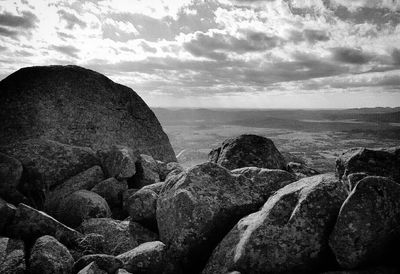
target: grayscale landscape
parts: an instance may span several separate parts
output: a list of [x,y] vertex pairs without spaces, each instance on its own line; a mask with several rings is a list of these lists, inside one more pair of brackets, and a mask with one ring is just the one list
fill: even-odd
[[177,109],[153,108],[155,113],[167,134],[181,164],[188,168],[208,160],[208,154],[212,148],[216,147],[225,139],[243,134],[250,133],[260,135],[272,139],[281,152],[288,152],[293,156],[302,159],[310,166],[322,172],[335,171],[335,159],[344,151],[353,147],[361,147],[378,148],[398,145],[400,137],[400,108],[377,108],[322,110],[315,109],[309,110],[251,110],[229,109]]

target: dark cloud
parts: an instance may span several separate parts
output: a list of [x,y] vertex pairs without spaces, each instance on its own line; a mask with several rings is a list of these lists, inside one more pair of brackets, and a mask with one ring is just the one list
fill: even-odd
[[52,47],[51,45],[51,49],[55,50],[63,54],[67,55],[71,57],[78,58],[77,53],[79,53],[79,49],[76,48],[76,47],[69,45],[61,46],[57,46],[53,45]]
[[358,49],[342,47],[338,47],[336,48],[332,48],[331,50],[332,54],[332,58],[333,60],[345,63],[354,64],[365,64],[372,60],[372,56],[363,52],[362,50]]
[[314,43],[318,41],[327,41],[330,39],[329,35],[325,31],[312,29],[305,29],[304,32],[304,36],[306,40],[310,43]]
[[400,49],[397,49],[397,48],[393,50],[392,55],[393,60],[393,64],[398,65],[400,65]]
[[67,27],[69,29],[73,29],[75,25],[77,25],[82,28],[86,28],[87,24],[82,20],[72,13],[68,12],[64,10],[60,10],[57,12],[60,17],[60,19],[64,20],[67,24],[66,28]]
[[357,24],[370,23],[378,26],[378,29],[382,27],[387,25],[396,26],[400,23],[400,17],[398,12],[392,11],[386,8],[379,8],[361,7],[355,10],[350,10],[344,6],[338,6],[334,11],[335,16],[343,20],[351,22]]
[[18,31],[13,30],[11,29],[5,28],[0,26],[0,35],[2,36],[6,36],[14,38],[18,35]]
[[317,42],[322,41],[326,41],[330,40],[330,36],[329,35],[326,31],[314,29],[306,29],[302,31],[296,30],[292,30],[290,33],[289,41],[296,43],[306,41],[311,44],[315,44]]
[[10,13],[6,12],[2,14],[0,14],[0,25],[2,26],[13,27],[17,27],[25,29],[29,29],[34,28],[38,19],[33,13],[27,11],[23,11],[25,12],[22,12],[22,16],[14,15]]
[[244,34],[243,38],[238,38],[228,34],[216,33],[207,33],[197,32],[194,39],[184,44],[185,49],[195,56],[205,57],[218,60],[225,59],[228,52],[240,53],[253,52],[259,52],[276,47],[282,41],[279,37],[263,33],[244,30],[240,30]]

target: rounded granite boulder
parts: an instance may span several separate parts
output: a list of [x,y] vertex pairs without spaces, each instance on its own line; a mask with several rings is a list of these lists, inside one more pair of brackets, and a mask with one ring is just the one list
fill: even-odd
[[0,146],[33,138],[43,138],[66,144],[84,147],[89,147],[97,151],[115,145],[122,145],[133,148],[139,152],[152,156],[156,159],[168,162],[177,160],[168,138],[153,112],[139,96],[130,88],[113,82],[102,74],[77,66],[38,66],[22,68],[0,81],[0,142]]

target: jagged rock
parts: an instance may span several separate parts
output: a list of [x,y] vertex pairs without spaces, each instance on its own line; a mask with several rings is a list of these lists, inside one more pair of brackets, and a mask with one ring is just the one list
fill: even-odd
[[88,265],[93,262],[95,262],[99,269],[105,271],[110,274],[114,274],[116,270],[123,267],[123,265],[122,261],[114,256],[110,255],[102,254],[94,254],[92,255],[87,255],[82,257],[77,261],[75,263],[73,267],[74,273],[76,273],[84,268]]
[[227,273],[231,271],[238,271],[244,273],[314,273],[322,267],[328,267],[331,261],[328,243],[328,238],[341,206],[347,195],[346,189],[342,182],[335,178],[333,174],[325,174],[306,178],[290,184],[279,190],[269,198],[260,211],[253,213],[242,219],[235,226],[225,237],[214,251],[203,272],[204,274],[213,273]]
[[393,250],[397,250],[397,238],[400,231],[400,185],[393,181],[383,177],[371,176],[363,179],[359,182],[344,203],[330,238],[330,245],[334,253],[339,264],[343,267],[349,269],[369,264],[383,262],[393,256]]
[[0,141],[0,145],[9,143],[19,140],[42,137],[63,143],[81,146],[89,146],[96,151],[117,144],[137,149],[139,153],[150,155],[156,159],[168,162],[176,160],[173,150],[155,115],[140,97],[131,89],[114,82],[99,73],[76,66],[23,67],[0,82]]
[[74,245],[76,239],[82,236],[80,233],[64,225],[42,211],[39,211],[24,204],[19,204],[15,213],[15,215],[11,223],[7,227],[7,234],[13,238],[22,239],[26,242],[31,243],[41,236],[48,235],[52,236],[65,245],[68,246]]
[[0,198],[0,235],[3,235],[3,231],[11,222],[15,215],[16,211],[16,209],[14,205],[8,203]]
[[95,233],[89,233],[80,237],[75,241],[76,243],[70,251],[70,252],[74,259],[76,261],[85,255],[98,254],[104,253],[105,239],[103,235]]
[[130,197],[127,202],[127,208],[132,221],[138,222],[147,225],[156,226],[156,211],[158,195],[156,192],[148,188],[142,188]]
[[392,147],[394,148],[382,149],[354,148],[343,153],[336,161],[336,170],[339,177],[343,179],[347,176],[353,173],[364,172],[370,175],[388,177],[400,183],[400,147]]
[[164,243],[157,241],[144,243],[134,249],[131,250],[116,257],[123,262],[123,268],[130,272],[135,273],[139,273],[158,274],[162,272],[166,263],[166,255],[165,250],[166,248]]
[[62,201],[71,194],[79,190],[89,190],[93,188],[96,184],[100,182],[104,179],[104,175],[102,170],[100,166],[94,166],[70,178],[54,189],[49,192],[46,199],[45,206],[46,211],[50,214],[57,217],[59,211],[59,207]]
[[349,192],[351,192],[354,188],[358,182],[364,178],[369,176],[368,174],[363,172],[358,172],[360,173],[354,173],[350,174],[347,176],[347,180]]
[[17,190],[17,188],[20,182],[23,170],[22,164],[17,159],[8,156],[0,152],[0,197],[4,198],[8,202],[12,203],[17,204],[21,202],[27,202],[26,197]]
[[286,170],[286,163],[283,156],[281,154],[270,139],[255,135],[241,135],[237,137],[225,140],[220,147],[212,150],[209,155],[209,160],[212,162],[217,163],[230,170],[245,167],[255,167]]
[[77,273],[79,274],[107,274],[107,272],[99,268],[95,262],[92,262]]
[[287,170],[295,174],[298,179],[302,179],[303,178],[312,176],[320,174],[318,171],[309,167],[305,164],[294,162],[289,162],[287,165]]
[[99,195],[93,192],[85,190],[79,190],[70,195],[63,200],[59,208],[59,219],[65,224],[74,228],[78,227],[83,221],[92,218],[104,218],[111,217],[111,211],[105,199]]
[[130,181],[130,187],[133,188],[140,188],[144,186],[160,182],[160,180],[158,172],[159,172],[157,163],[152,157],[147,155],[141,154],[138,159],[137,163],[136,164],[136,174],[134,175]]
[[2,237],[0,237],[0,273],[5,274],[24,274],[26,270],[25,256],[24,245],[23,241]]
[[96,219],[91,219],[84,221],[81,225],[80,229],[82,233],[97,233],[104,236],[105,240],[104,247],[104,253],[112,255],[117,255],[123,253],[136,247],[140,244],[148,241],[152,241],[157,239],[157,235],[154,233],[143,227],[138,224],[135,224],[130,226],[129,221],[121,221],[115,220],[108,218],[98,218]]
[[114,218],[122,218],[127,215],[122,212],[123,202],[123,193],[128,189],[128,185],[126,181],[119,181],[112,177],[99,183],[90,190],[96,193],[103,197],[107,202],[113,214],[112,214]]
[[18,143],[14,143],[7,146],[0,147],[0,151],[17,159],[22,163],[27,180],[20,183],[21,191],[34,201],[40,209],[43,204],[47,193],[50,187],[54,187],[60,184],[69,178],[95,165],[99,164],[99,160],[91,149],[63,144],[53,141],[41,139],[30,139]]
[[110,148],[106,150],[101,150],[97,153],[100,158],[107,177],[114,177],[119,180],[122,180],[130,178],[136,174],[136,163],[138,160],[136,155],[132,149],[128,147],[115,145]]
[[66,247],[57,241],[54,237],[46,235],[39,238],[35,243],[31,251],[31,254],[29,260],[29,269],[30,273],[35,274],[70,274],[74,263],[74,260]]
[[256,183],[242,175],[232,174],[226,169],[216,164],[208,162],[191,168],[187,173],[183,172],[167,180],[158,199],[156,213],[161,242],[166,244],[172,257],[183,265],[184,271],[189,272],[198,270],[208,257],[214,247],[241,217],[257,210],[265,201],[272,189],[271,185],[279,186],[281,182],[290,183],[291,174],[283,174],[276,177],[278,181],[270,183],[267,179],[264,189],[261,183]]

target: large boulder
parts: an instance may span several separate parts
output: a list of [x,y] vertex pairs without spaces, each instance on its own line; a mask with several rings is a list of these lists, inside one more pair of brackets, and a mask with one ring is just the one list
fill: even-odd
[[33,246],[29,260],[29,269],[31,274],[70,274],[72,271],[74,260],[69,252],[67,248],[57,241],[54,237],[50,236],[43,236],[38,239]]
[[158,199],[156,214],[161,241],[167,245],[171,258],[176,260],[178,264],[182,264],[184,271],[188,273],[199,270],[205,262],[215,246],[240,218],[257,210],[266,201],[273,188],[274,183],[278,188],[293,181],[293,176],[289,174],[274,175],[273,180],[264,179],[264,186],[261,180],[256,182],[242,175],[232,174],[226,169],[216,164],[208,162],[191,168],[187,173],[183,172],[167,180]]
[[33,200],[39,207],[43,205],[48,190],[60,184],[71,177],[95,165],[99,165],[99,161],[94,152],[89,148],[80,147],[68,145],[52,141],[41,139],[31,139],[20,142],[11,144],[6,146],[0,147],[1,151],[19,160],[22,164],[26,174],[25,179],[20,185],[21,191]]
[[330,263],[334,264],[334,258],[331,258],[328,243],[329,234],[333,227],[341,206],[347,195],[345,186],[332,174],[325,174],[306,178],[290,184],[279,190],[269,198],[260,211],[254,213],[240,220],[236,225],[225,237],[214,251],[203,272],[204,274],[213,273],[228,273],[233,270],[242,273],[314,273],[322,267],[328,267]]
[[70,195],[63,200],[59,208],[58,219],[68,226],[75,228],[79,226],[83,221],[92,218],[102,218],[111,217],[111,211],[105,199],[99,195],[91,191],[83,190],[79,190]]
[[283,156],[277,149],[272,141],[267,138],[255,135],[241,135],[237,137],[225,140],[220,147],[212,150],[209,155],[209,160],[212,162],[217,163],[230,170],[245,167],[255,167],[275,169],[286,169],[286,162]]
[[0,273],[5,274],[24,274],[26,269],[25,256],[24,245],[23,241],[2,237],[0,237]]
[[16,239],[23,239],[25,242],[32,243],[38,238],[45,235],[49,235],[54,237],[62,243],[68,246],[73,246],[78,238],[82,236],[80,233],[64,225],[45,213],[37,210],[24,204],[19,204],[11,223],[6,227],[7,234]]
[[394,253],[399,253],[393,250],[398,250],[398,239],[400,231],[400,185],[393,181],[383,177],[372,176],[361,179],[344,203],[330,238],[330,245],[335,255],[338,262],[342,267],[350,269],[370,264],[384,263],[386,259],[393,258]]
[[45,67],[31,67],[23,68],[12,74],[0,82],[0,145],[17,141],[41,137],[67,144],[82,146],[88,146],[96,150],[118,144],[133,148],[142,153],[150,155],[157,159],[169,162],[176,160],[173,150],[155,115],[141,98],[131,89],[116,83],[96,72],[76,66],[49,66]]
[[165,267],[166,261],[166,248],[164,243],[157,241],[144,243],[134,249],[131,250],[116,257],[123,262],[123,268],[128,271],[134,273],[138,273],[157,274],[162,273]]
[[84,268],[88,265],[93,262],[98,266],[98,268],[110,274],[114,274],[117,269],[122,268],[123,264],[121,260],[116,258],[115,256],[103,254],[95,254],[91,255],[87,255],[82,257],[77,261],[75,263],[73,267],[73,273],[76,273]]
[[90,219],[83,222],[80,227],[80,231],[85,234],[92,233],[96,233],[104,236],[105,241],[104,246],[104,253],[112,255],[118,255],[132,249],[145,242],[157,240],[157,234],[156,234],[138,224],[132,224],[131,226],[129,221],[120,221],[107,218],[97,218],[95,219]]
[[102,170],[100,166],[94,166],[70,178],[49,192],[47,195],[45,203],[45,211],[52,215],[56,216],[59,211],[59,207],[66,197],[79,190],[89,190],[93,188],[96,184],[100,182],[104,179],[104,175]]
[[23,194],[21,194],[17,188],[20,182],[22,176],[23,168],[21,163],[17,159],[8,156],[0,152],[0,197],[6,200],[11,203],[17,204],[20,202],[26,202],[27,200]]
[[354,148],[344,152],[336,159],[336,170],[339,177],[344,179],[344,178],[353,173],[363,172],[372,175],[388,177],[400,183],[400,147],[392,147],[394,148],[380,149]]

